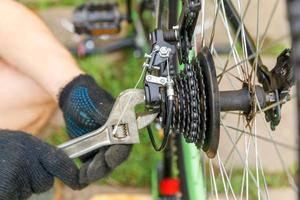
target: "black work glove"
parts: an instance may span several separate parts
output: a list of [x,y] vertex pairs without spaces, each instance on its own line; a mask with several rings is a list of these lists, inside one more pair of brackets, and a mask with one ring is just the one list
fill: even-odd
[[[66,124],[68,134],[73,138],[86,134],[104,125],[109,115],[114,103],[114,98],[108,93],[97,85],[94,79],[88,75],[80,75],[71,81],[62,91],[59,98],[59,105],[63,113]],[[89,183],[102,178],[109,174],[116,167],[126,160],[131,150],[131,145],[114,145],[109,147],[104,147],[89,155],[83,158],[83,164],[80,170],[80,183]]]
[[79,171],[71,159],[69,159],[67,155],[60,150],[28,134],[21,132],[4,130],[0,130],[0,200],[20,200],[27,199],[33,193],[41,193],[50,189],[53,185],[54,177],[61,179],[62,181],[73,189],[80,189],[84,186],[79,184]]

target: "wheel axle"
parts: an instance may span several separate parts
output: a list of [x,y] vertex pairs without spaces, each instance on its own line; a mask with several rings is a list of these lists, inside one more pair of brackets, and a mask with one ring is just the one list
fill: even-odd
[[248,88],[249,87],[243,87],[243,88],[239,90],[221,91],[220,92],[220,109],[222,112],[227,111],[242,111],[248,113],[252,108],[254,104],[255,99],[257,96],[257,99],[261,108],[265,108],[267,103],[267,96],[265,92],[261,86],[255,86],[255,91],[256,97],[252,95]]

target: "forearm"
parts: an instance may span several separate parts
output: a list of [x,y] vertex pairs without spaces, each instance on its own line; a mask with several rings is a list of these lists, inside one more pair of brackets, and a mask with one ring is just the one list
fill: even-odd
[[12,0],[0,0],[0,12],[2,16],[0,19],[0,37],[1,43],[0,52],[0,56],[5,60],[33,79],[49,92],[50,95],[55,99],[58,94],[60,89],[68,82],[76,76],[82,73],[72,57],[69,53],[57,40],[47,28],[40,19],[23,6]]

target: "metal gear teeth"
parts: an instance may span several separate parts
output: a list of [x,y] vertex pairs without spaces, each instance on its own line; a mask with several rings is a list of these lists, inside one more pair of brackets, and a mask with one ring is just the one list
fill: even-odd
[[[202,94],[200,95],[199,96],[199,105],[200,111],[201,125],[199,134],[200,138],[198,140],[196,144],[198,148],[202,148],[205,139],[205,135],[207,127],[207,102],[206,104],[207,99],[205,91],[205,87],[203,75],[202,71],[200,68],[196,67],[195,69],[194,67],[195,73],[195,74],[197,77],[198,82],[198,86],[199,94]],[[195,66],[194,64],[193,66]],[[197,64],[196,66],[198,66]]]
[[[189,143],[193,142],[192,139],[189,134],[190,132],[190,127],[189,123],[191,122],[190,115],[191,110],[190,103],[191,103],[190,96],[188,92],[189,92],[188,81],[186,76],[185,75],[183,79],[183,84],[182,93],[185,93],[185,98],[186,110],[185,110],[187,114],[186,113],[185,124],[185,128],[184,126],[185,134],[185,138]],[[184,111],[183,113],[185,113]]]
[[183,71],[178,75],[174,79],[175,98],[176,96],[175,105],[173,109],[174,114],[173,117],[173,128],[176,133],[181,133],[184,137],[187,142],[191,143],[195,143],[198,148],[202,147],[205,137],[207,119],[206,104],[205,86],[203,80],[203,76],[201,70],[195,69],[193,65],[187,65]]
[[[173,107],[172,112],[174,113],[178,113],[180,109],[180,98],[178,98],[178,94],[175,94],[175,105]],[[173,114],[172,126],[175,130],[176,131],[178,129],[179,115],[177,115]],[[175,84],[174,85],[175,91],[178,91],[178,84],[177,86],[176,81],[174,81]]]
[[193,72],[190,65],[189,65],[185,68],[186,76],[186,87],[188,90],[188,94],[190,102],[189,103],[190,111],[189,113],[190,117],[188,125],[189,123],[188,135],[189,141],[195,143],[197,140],[197,128],[199,124],[198,110],[197,105],[198,107],[197,96],[197,90],[196,92],[197,85],[197,81],[194,79]]

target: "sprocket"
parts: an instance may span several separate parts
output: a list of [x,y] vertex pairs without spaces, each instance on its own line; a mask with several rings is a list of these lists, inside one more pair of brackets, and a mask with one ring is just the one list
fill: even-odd
[[201,148],[207,153],[208,157],[214,157],[218,148],[219,140],[220,113],[219,102],[219,93],[214,63],[211,54],[207,48],[203,48],[200,54],[192,60],[191,64],[186,64],[184,70],[174,78],[175,100],[173,118],[173,129],[175,132],[183,134],[186,142],[193,143],[200,149]]

